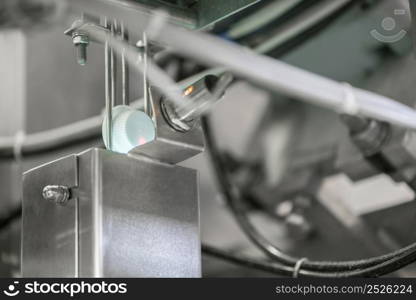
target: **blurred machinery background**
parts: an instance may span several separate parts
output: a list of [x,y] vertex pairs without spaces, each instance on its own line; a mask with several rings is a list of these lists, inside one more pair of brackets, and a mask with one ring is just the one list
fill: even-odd
[[[329,276],[349,270],[366,270],[363,276],[378,276],[386,273],[366,269],[395,261],[400,267],[393,276],[416,277],[414,248],[416,219],[416,145],[413,129],[373,115],[363,114],[354,115],[298,100],[293,94],[268,88],[260,82],[235,71],[232,80],[222,67],[212,68],[212,59],[197,60],[176,48],[162,35],[148,33],[148,42],[142,33],[163,23],[157,14],[161,11],[169,13],[167,28],[179,28],[213,36],[222,42],[236,44],[304,70],[396,100],[414,108],[416,65],[412,36],[411,8],[407,0],[141,0],[134,1],[120,0],[3,0],[0,4],[0,59],[1,63],[0,100],[0,275],[22,277],[21,250],[23,246],[23,262],[37,261],[25,275],[69,274],[37,271],[50,268],[67,253],[34,255],[21,244],[22,229],[21,210],[22,194],[22,173],[68,155],[82,153],[92,147],[104,148],[113,136],[102,138],[101,123],[108,115],[108,100],[143,108],[146,113],[146,102],[167,90],[153,88],[151,65],[148,83],[126,57],[113,49],[107,39],[128,41],[136,50],[141,65],[148,58],[190,94],[197,90],[222,99],[214,104],[197,99],[185,119],[179,114],[169,122],[154,113],[160,145],[139,144],[133,154],[152,158],[198,171],[200,224],[192,218],[202,241],[202,277],[302,275],[302,264],[306,272],[323,272]],[[149,192],[148,182],[154,179],[144,171],[139,176],[114,183],[115,197],[127,201],[148,201],[129,193],[129,185],[141,185],[151,206],[160,202],[160,211],[181,214],[178,218],[191,218],[182,208],[175,210],[157,195]],[[173,173],[161,171],[160,184],[173,197],[194,199],[188,192],[196,188],[191,178],[186,184]],[[48,244],[49,227],[58,221],[45,218],[41,227],[38,219],[26,224],[26,238]],[[136,252],[145,260],[147,243],[121,229],[110,238],[115,243],[119,234],[130,240],[128,256],[133,259]],[[348,261],[378,256],[387,253],[393,254],[372,262],[361,261],[362,267],[315,267],[311,261]],[[199,248],[199,235],[172,230],[172,237],[186,236],[184,249]],[[119,158],[97,153],[86,159],[101,159],[122,174],[128,165],[110,165]],[[284,253],[290,253],[287,264],[272,260],[280,255],[266,241],[270,241]],[[151,225],[143,239],[151,240],[164,234]],[[154,222],[134,211],[127,217],[136,222]],[[205,152],[198,120],[201,114],[205,135]],[[28,179],[36,181],[44,175],[30,171]],[[160,104],[165,117],[176,109]],[[136,274],[126,269],[103,275]],[[196,53],[199,43],[182,44]],[[159,273],[166,276],[191,273],[169,273],[162,266]],[[168,135],[165,126],[171,125],[176,131],[175,135]],[[182,265],[198,267],[198,258]],[[149,260],[149,268],[158,268],[157,261]],[[253,76],[263,71],[254,64]],[[293,80],[293,87],[304,85],[302,81]],[[197,209],[191,199],[186,209]],[[159,247],[160,256],[165,258],[164,249]],[[219,59],[227,54],[214,52]],[[189,134],[183,140],[180,132]],[[291,77],[281,72],[280,77]]]

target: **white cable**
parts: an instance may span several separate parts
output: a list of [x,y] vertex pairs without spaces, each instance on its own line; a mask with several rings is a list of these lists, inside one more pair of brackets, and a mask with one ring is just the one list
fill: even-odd
[[16,162],[20,165],[22,157],[22,150],[25,139],[25,133],[23,130],[19,130],[15,135],[14,139],[13,150],[13,154]]
[[[170,25],[159,31],[158,36],[150,37],[160,42],[167,44],[172,50],[181,55],[187,56],[206,64],[218,67],[224,67],[234,73],[270,90],[283,94],[336,111],[345,110],[345,101],[351,101],[351,97],[346,99],[345,85],[328,78],[303,70],[267,56],[261,55],[235,44],[205,33],[189,31]],[[368,117],[385,121],[401,126],[416,129],[416,114],[415,110],[396,101],[367,91],[351,87],[350,90],[356,102],[354,113],[359,113]]]
[[344,82],[345,83],[341,83],[344,91],[344,100],[339,112],[351,115],[355,115],[358,114],[359,110],[359,106],[357,102],[357,99],[355,95],[353,87],[348,83]]

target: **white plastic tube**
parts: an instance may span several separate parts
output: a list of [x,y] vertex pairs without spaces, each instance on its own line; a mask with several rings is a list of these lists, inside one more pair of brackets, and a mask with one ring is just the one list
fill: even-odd
[[270,90],[285,94],[294,98],[325,107],[341,113],[358,114],[372,118],[389,122],[396,125],[416,129],[416,111],[413,109],[394,100],[332,80],[287,64],[267,56],[260,55],[251,50],[208,34],[200,32],[193,32],[169,25],[164,27],[157,32],[153,32],[151,38],[165,44],[178,54],[190,57],[206,65],[225,67],[230,71]]

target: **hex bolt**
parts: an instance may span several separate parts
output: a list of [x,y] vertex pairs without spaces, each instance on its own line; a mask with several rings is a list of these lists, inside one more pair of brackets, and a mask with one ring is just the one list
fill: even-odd
[[60,205],[65,205],[68,201],[70,198],[70,191],[68,187],[59,185],[48,185],[43,188],[42,195],[45,200],[53,202]]
[[87,34],[80,32],[74,32],[72,36],[73,42],[76,48],[77,52],[77,62],[82,66],[86,65],[87,59],[87,47],[89,43],[89,38]]

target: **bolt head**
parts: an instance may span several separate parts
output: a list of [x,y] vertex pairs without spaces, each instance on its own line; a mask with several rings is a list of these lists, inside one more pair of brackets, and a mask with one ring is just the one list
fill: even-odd
[[89,43],[89,37],[87,35],[78,33],[75,33],[72,38],[73,40],[73,44],[77,46],[78,45],[88,45]]
[[67,203],[70,198],[70,193],[69,188],[65,186],[55,185],[48,185],[43,188],[42,195],[45,200],[53,202],[57,204],[64,205]]

